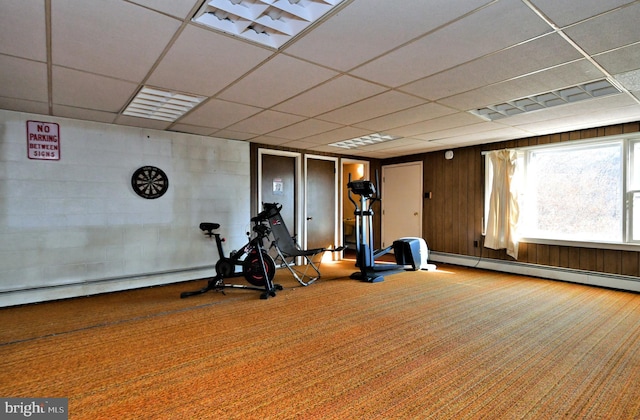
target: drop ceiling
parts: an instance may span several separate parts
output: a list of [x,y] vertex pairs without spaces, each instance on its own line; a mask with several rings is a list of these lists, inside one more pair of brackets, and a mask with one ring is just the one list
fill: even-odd
[[[374,158],[385,158],[640,120],[640,1],[603,0],[344,0],[320,18],[289,39],[268,46],[205,26],[192,19],[207,5],[201,0],[3,0],[0,4],[0,109],[209,136],[305,150]],[[587,84],[605,79],[620,92],[488,121],[473,111]],[[126,107],[143,87],[202,98],[189,110],[173,122],[124,114]],[[398,139],[347,149],[329,145],[380,132]],[[216,4],[246,5],[286,3],[290,0],[215,0]],[[313,7],[324,0],[298,0],[299,7]]]

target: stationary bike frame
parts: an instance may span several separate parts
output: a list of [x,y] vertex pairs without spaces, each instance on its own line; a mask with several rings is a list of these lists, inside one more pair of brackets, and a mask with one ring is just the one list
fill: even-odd
[[[206,287],[196,291],[181,293],[182,298],[204,293],[210,290],[215,290],[224,293],[224,288],[238,288],[262,291],[260,298],[265,299],[276,294],[276,290],[282,290],[282,286],[272,282],[275,275],[276,267],[272,258],[264,248],[264,241],[270,232],[267,221],[267,213],[263,211],[251,219],[253,223],[252,229],[254,233],[253,237],[248,233],[249,241],[237,251],[232,252],[229,257],[225,257],[222,244],[225,240],[219,232],[213,232],[221,227],[218,223],[202,222],[199,227],[205,235],[215,239],[217,250],[220,257],[216,264],[216,276],[210,279]],[[224,282],[225,279],[242,276],[253,286],[238,284],[229,284]],[[241,272],[236,271],[237,266],[243,267]]]

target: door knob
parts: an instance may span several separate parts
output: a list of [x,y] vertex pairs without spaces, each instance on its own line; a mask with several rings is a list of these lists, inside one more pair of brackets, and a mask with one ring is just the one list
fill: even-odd
[[313,219],[313,217],[307,217],[306,220],[308,221]]

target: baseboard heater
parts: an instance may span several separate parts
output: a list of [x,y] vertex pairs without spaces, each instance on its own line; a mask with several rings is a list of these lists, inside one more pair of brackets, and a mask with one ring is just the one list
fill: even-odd
[[55,300],[135,289],[188,281],[215,276],[215,266],[205,266],[128,276],[116,277],[48,285],[41,285],[16,289],[4,290],[0,291],[0,307],[6,307]]
[[445,253],[430,250],[429,259],[434,262],[477,268],[549,279],[616,289],[636,292],[640,292],[640,277],[611,274],[557,267],[546,266],[520,262],[500,260]]

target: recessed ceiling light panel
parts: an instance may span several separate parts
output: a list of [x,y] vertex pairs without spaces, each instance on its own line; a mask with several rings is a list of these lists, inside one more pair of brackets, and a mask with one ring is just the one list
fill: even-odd
[[484,119],[491,121],[523,113],[570,103],[621,93],[619,90],[606,79],[602,79],[584,84],[573,86],[558,90],[518,99],[507,102],[469,111],[471,113]]
[[123,115],[173,122],[204,100],[207,97],[191,95],[184,93],[170,91],[158,88],[145,86],[138,93],[123,112]]
[[329,146],[339,147],[346,149],[353,149],[379,143],[396,140],[402,137],[396,136],[380,133],[375,133],[369,135],[329,144]]
[[207,0],[191,20],[206,26],[274,48],[278,48],[330,11],[344,0]]

